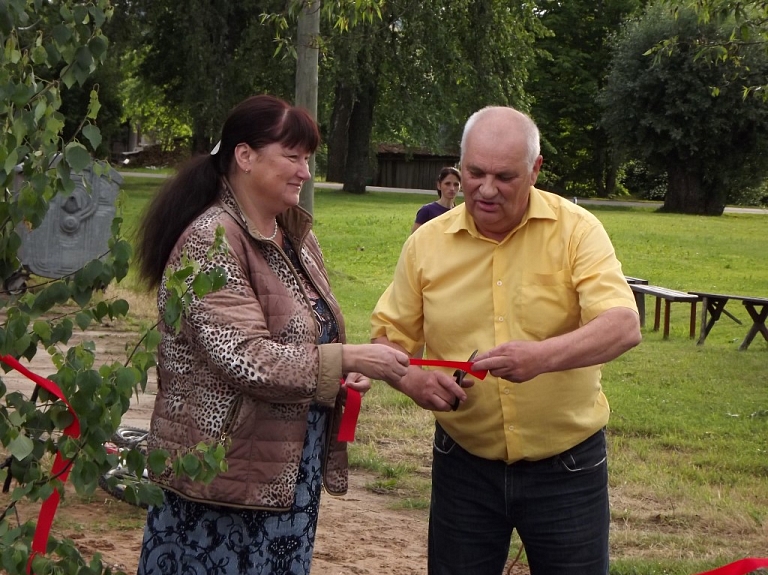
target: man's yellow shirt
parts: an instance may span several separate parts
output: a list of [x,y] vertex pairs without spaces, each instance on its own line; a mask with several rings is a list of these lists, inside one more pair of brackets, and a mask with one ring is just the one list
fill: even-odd
[[[424,344],[426,357],[450,360],[466,360],[473,350],[485,351],[512,340],[541,340],[573,331],[609,309],[622,306],[636,310],[635,301],[606,232],[596,216],[558,196],[531,187],[529,206],[520,224],[501,243],[480,235],[463,204],[420,227],[404,244],[392,282],[381,297],[372,315],[372,338],[384,337],[413,353]],[[537,460],[561,453],[584,440],[608,423],[609,407],[601,385],[601,365],[541,375],[520,385],[490,375],[467,390],[468,400],[455,412],[434,412],[438,422],[453,439],[476,456],[510,463],[522,459]]]

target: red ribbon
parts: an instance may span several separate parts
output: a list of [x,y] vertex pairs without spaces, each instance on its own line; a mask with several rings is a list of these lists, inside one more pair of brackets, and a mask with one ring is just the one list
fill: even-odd
[[744,575],[762,567],[768,567],[768,558],[746,558],[715,569],[701,573],[697,575]]
[[487,374],[487,370],[477,371],[472,371],[472,367],[475,362],[469,361],[433,360],[427,359],[420,359],[412,358],[410,361],[410,365],[423,366],[446,367],[463,371],[480,380],[484,380]]
[[[31,572],[32,560],[37,553],[45,554],[48,538],[60,499],[60,492],[55,489],[51,495],[44,501],[41,507],[32,544],[32,549],[27,566],[27,573]],[[55,383],[32,372],[22,365],[12,356],[0,356],[0,361],[11,367],[65,403],[69,411],[73,416],[73,422],[62,431],[64,435],[77,438],[80,434],[80,426],[79,421],[73,409],[59,388]],[[57,452],[51,472],[51,477],[57,477],[63,484],[67,480],[71,467],[71,460],[64,460],[60,452]]]
[[[360,393],[356,390],[346,387],[347,394],[341,420],[337,439],[341,442],[353,442],[355,439],[355,432],[358,418],[361,406],[362,397]],[[341,378],[340,382],[343,387],[345,380]]]

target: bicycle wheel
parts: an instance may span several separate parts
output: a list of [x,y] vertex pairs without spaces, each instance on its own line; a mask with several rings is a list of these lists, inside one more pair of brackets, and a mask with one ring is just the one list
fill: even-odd
[[136,427],[128,426],[120,426],[115,432],[110,439],[110,441],[120,448],[131,448],[138,447],[145,455],[147,451],[146,441],[148,430]]

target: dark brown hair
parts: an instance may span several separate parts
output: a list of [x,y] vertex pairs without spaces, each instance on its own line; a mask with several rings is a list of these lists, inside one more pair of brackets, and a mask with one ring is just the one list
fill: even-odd
[[451,166],[447,166],[442,168],[438,176],[437,181],[437,192],[439,197],[441,197],[442,193],[439,186],[449,175],[455,175],[458,179],[461,184],[461,176],[460,171],[456,168]]
[[273,143],[279,143],[290,148],[298,147],[312,154],[319,146],[320,136],[316,122],[306,110],[292,106],[279,98],[267,95],[251,96],[236,106],[227,117],[222,128],[221,140],[215,153],[198,155],[187,161],[179,170],[176,176],[166,181],[145,211],[137,237],[137,257],[140,275],[150,288],[155,288],[161,283],[167,260],[178,238],[190,223],[206,209],[218,196],[220,185],[220,177],[227,174],[234,159],[234,150],[238,144],[245,143],[255,150]]

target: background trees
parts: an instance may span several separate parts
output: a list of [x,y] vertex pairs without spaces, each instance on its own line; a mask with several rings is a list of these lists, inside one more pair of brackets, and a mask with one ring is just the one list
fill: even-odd
[[[698,57],[698,41],[723,42],[729,37],[716,22],[700,24],[692,10],[679,9],[674,15],[661,7],[648,9],[642,18],[631,23],[617,44],[603,98],[605,106],[604,124],[613,142],[626,159],[639,159],[657,171],[668,174],[664,210],[702,214],[721,214],[727,200],[747,188],[754,188],[762,182],[768,170],[765,154],[768,143],[768,103],[758,98],[744,99],[746,86],[764,86],[768,72],[768,59],[762,48],[744,46],[740,52],[740,61],[713,62]],[[667,38],[676,40],[652,59],[647,54]]]
[[645,3],[640,0],[607,0],[600,2],[577,0],[540,0],[537,4],[541,23],[549,32],[534,45],[538,50],[526,91],[533,99],[531,111],[542,133],[542,146],[545,158],[539,182],[548,189],[569,196],[585,196],[596,195],[604,197],[614,194],[618,164],[610,153],[607,134],[600,124],[601,107],[596,98],[604,83],[611,54],[610,39],[626,18],[636,12]]
[[[639,182],[637,175],[666,169],[647,163],[647,155],[622,147],[623,156],[613,155],[597,95],[604,86],[611,54],[610,40],[625,20],[643,7],[647,0],[606,0],[602,2],[543,0],[531,3],[490,0],[398,0],[382,3],[372,0],[364,4],[367,17],[355,19],[350,3],[324,3],[322,16],[318,117],[327,147],[321,150],[318,166],[329,180],[344,182],[344,190],[362,192],[373,175],[377,143],[398,144],[407,150],[456,151],[463,123],[473,111],[487,104],[510,104],[531,112],[541,128],[545,161],[541,185],[564,195],[611,195],[626,190],[621,183]],[[182,12],[169,0],[115,0],[116,11],[126,25],[115,26],[122,46],[131,46],[121,58],[122,70],[136,70],[123,85],[125,115],[141,115],[163,129],[179,130],[169,119],[189,124],[194,151],[210,149],[224,115],[236,102],[253,93],[266,91],[293,100],[296,1],[286,4],[272,0],[195,0]],[[758,39],[762,24],[756,3],[746,11],[740,3],[698,2],[698,19],[731,23],[730,30]],[[733,68],[707,74],[732,74],[746,55],[757,51],[722,33],[716,43],[711,35],[693,38],[696,56],[718,68],[726,52]],[[679,39],[670,28],[670,38],[656,38],[668,48]],[[664,65],[660,57],[642,56],[649,67]],[[743,85],[746,78],[730,77],[727,86]],[[682,8],[682,2],[669,2],[669,14]],[[734,12],[742,18],[727,20]]]
[[[540,185],[564,195],[609,195],[626,192],[626,185],[646,194],[656,184],[639,176],[659,170],[646,164],[645,156],[624,148],[621,158],[612,153],[597,96],[604,84],[611,55],[610,39],[647,0],[606,0],[602,2],[543,0],[531,3],[490,0],[398,0],[322,3],[318,116],[326,146],[319,151],[318,169],[330,180],[343,182],[347,191],[363,191],[375,168],[375,152],[379,143],[398,144],[406,150],[456,151],[464,119],[486,104],[511,104],[530,112],[540,125],[545,162]],[[269,0],[195,0],[182,11],[170,0],[112,0],[116,15],[106,30],[114,39],[99,86],[104,95],[102,150],[115,130],[107,124],[108,115],[141,124],[166,143],[185,137],[195,151],[209,150],[217,137],[220,123],[231,106],[254,92],[269,92],[293,101],[295,83],[295,17],[301,2]],[[747,47],[748,42],[764,42],[766,25],[760,2],[667,2],[670,15],[692,3],[701,22],[719,22],[728,34],[693,38],[695,57],[717,66],[731,64],[731,72],[758,50]],[[121,74],[119,101],[106,97],[117,74]],[[643,57],[653,66],[661,64],[662,51]],[[674,36],[658,40],[665,50],[680,40]],[[743,86],[746,78],[731,77],[728,84]],[[751,87],[760,95],[766,92],[758,83]],[[731,199],[746,197],[731,190]]]
[[134,61],[138,78],[162,94],[163,103],[176,113],[188,119],[192,132],[191,149],[195,152],[210,150],[226,115],[239,101],[254,93],[267,92],[286,98],[292,98],[294,65],[293,59],[272,58],[275,48],[273,31],[259,22],[262,13],[281,9],[283,5],[274,1],[244,0],[191,0],[181,9],[179,3],[172,0],[115,0],[120,21],[132,31],[125,40],[131,51],[127,53]]
[[328,179],[343,181],[346,191],[363,191],[366,178],[372,175],[369,159],[372,142],[398,143],[406,148],[457,149],[463,123],[472,112],[488,104],[512,104],[527,110],[530,100],[524,88],[535,39],[542,31],[531,4],[496,0],[430,0],[423,2],[401,0],[384,4],[381,20],[332,38],[324,70],[335,79],[333,87],[334,98],[328,125]]

